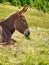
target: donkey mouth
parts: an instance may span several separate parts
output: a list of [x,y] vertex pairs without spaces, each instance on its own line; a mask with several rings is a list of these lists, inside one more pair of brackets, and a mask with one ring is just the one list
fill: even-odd
[[28,29],[26,29],[24,33],[25,37],[29,37],[30,33],[30,30]]

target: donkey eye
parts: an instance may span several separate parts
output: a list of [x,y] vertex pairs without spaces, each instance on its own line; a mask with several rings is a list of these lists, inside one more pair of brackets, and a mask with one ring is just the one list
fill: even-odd
[[25,20],[22,21],[25,22]]

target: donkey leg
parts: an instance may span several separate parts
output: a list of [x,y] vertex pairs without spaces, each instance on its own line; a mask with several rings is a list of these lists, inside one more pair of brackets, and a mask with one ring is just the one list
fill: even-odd
[[7,42],[7,45],[11,45],[15,44],[16,41],[12,39],[8,39],[10,40]]
[[9,30],[4,27],[3,31],[2,32],[3,42],[6,42],[6,45],[10,45],[15,43],[16,41],[12,39],[11,38],[12,34]]
[[15,43],[16,41],[12,39],[11,38],[11,37],[13,33],[11,33],[7,27],[3,26],[1,26],[2,30],[1,29],[1,34],[0,34],[2,38],[2,40],[0,44],[1,45],[10,45]]
[[11,41],[16,42],[14,39],[10,39]]
[[9,38],[10,39],[12,34],[10,32],[6,27],[3,27],[2,30],[2,40],[3,44],[2,42],[3,45],[7,45],[7,42],[9,42]]

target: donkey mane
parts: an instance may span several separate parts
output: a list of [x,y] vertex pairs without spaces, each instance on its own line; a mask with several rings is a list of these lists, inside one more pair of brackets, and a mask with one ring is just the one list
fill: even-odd
[[15,12],[10,14],[5,18],[4,19],[4,20],[8,19],[8,18],[17,13],[18,12]]

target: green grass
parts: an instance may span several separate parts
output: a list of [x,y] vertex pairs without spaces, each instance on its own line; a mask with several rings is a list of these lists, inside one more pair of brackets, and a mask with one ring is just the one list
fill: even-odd
[[[25,14],[28,24],[30,28],[31,33],[29,38],[24,38],[26,37],[17,31],[15,31],[12,37],[14,39],[18,42],[15,43],[15,45],[8,46],[4,47],[0,46],[0,65],[49,65],[49,14],[45,13],[47,14],[45,14],[42,12],[35,9],[28,9],[28,10]],[[20,9],[18,7],[14,7],[10,5],[6,5],[0,4],[0,20],[4,18],[13,12],[14,12],[18,10]]]

